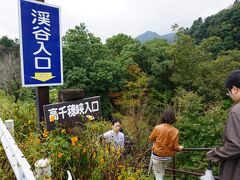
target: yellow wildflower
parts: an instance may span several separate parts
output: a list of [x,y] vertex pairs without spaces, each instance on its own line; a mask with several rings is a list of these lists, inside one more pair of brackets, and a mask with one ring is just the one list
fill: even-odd
[[109,150],[107,148],[105,151],[106,154],[109,154]]
[[40,144],[41,142],[41,140],[39,139],[37,139],[37,144]]
[[115,152],[115,150],[114,146],[111,145],[110,150],[111,152]]
[[48,133],[46,129],[44,129],[43,136],[45,139],[48,135]]
[[28,124],[31,124],[33,122],[30,120],[28,120]]
[[78,139],[75,135],[75,137],[72,137],[71,140],[72,145],[75,146],[77,141],[78,141]]
[[137,174],[141,174],[142,172],[142,171],[138,169],[136,172]]
[[96,156],[96,152],[93,153],[93,158],[97,157]]
[[61,132],[62,134],[66,134],[66,130],[64,129],[62,129]]
[[33,139],[33,136],[32,131],[29,135],[30,139]]
[[126,169],[125,168],[125,166],[121,164],[117,166],[119,167],[118,168],[122,170]]
[[95,119],[94,116],[90,115],[88,115],[86,116],[89,121],[91,121]]
[[121,153],[121,149],[119,147],[117,150],[117,155],[120,155]]
[[135,180],[136,179],[132,176],[129,178],[127,179],[131,180]]

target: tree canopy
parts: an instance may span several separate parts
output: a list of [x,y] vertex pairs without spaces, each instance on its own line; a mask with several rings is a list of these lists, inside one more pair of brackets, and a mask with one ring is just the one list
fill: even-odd
[[194,21],[190,29],[186,29],[188,30],[186,32],[192,36],[196,42],[196,43],[200,43],[203,39],[206,39],[213,36],[219,37],[221,40],[221,45],[224,50],[238,49],[239,51],[240,47],[240,21],[239,23],[240,15],[240,3],[236,2],[230,7],[225,9],[214,15],[207,17],[203,22],[202,18],[198,18],[198,19]]

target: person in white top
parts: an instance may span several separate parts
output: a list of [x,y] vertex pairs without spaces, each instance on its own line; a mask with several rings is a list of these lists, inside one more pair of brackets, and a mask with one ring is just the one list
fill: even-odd
[[106,143],[111,143],[116,149],[118,148],[122,148],[120,149],[124,148],[124,135],[121,131],[120,133],[121,125],[121,124],[120,120],[116,119],[113,119],[112,122],[112,130],[105,132],[103,135],[104,138]]

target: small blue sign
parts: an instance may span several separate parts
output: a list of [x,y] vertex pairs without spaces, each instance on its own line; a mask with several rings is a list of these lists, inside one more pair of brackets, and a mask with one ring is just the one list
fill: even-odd
[[35,1],[23,0],[19,0],[20,33],[21,51],[21,57],[22,85],[26,87],[40,86],[44,86],[63,85],[63,76],[62,53],[61,33],[60,26],[60,8],[58,7]]

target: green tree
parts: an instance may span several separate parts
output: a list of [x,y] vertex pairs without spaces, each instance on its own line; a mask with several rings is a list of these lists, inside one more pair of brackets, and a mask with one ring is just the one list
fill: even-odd
[[196,80],[199,74],[199,70],[198,66],[201,62],[206,61],[207,56],[206,56],[204,52],[199,49],[194,43],[192,38],[190,36],[180,33],[179,35],[178,33],[178,38],[175,44],[171,46],[168,53],[171,59],[172,59],[172,63],[173,73],[171,79],[174,83],[187,89],[191,90],[195,89],[193,84]]
[[78,67],[86,69],[88,69],[92,66],[94,62],[98,60],[103,59],[108,56],[107,55],[107,50],[103,45],[101,42],[100,38],[95,37],[92,33],[88,32],[85,25],[81,23],[78,27],[76,25],[74,29],[69,29],[66,34],[63,38],[63,51],[64,67],[64,71],[66,72],[74,67]]
[[[221,142],[222,135],[227,113],[223,105],[223,101],[217,101],[210,105],[204,104],[204,98],[193,91],[189,92],[182,90],[178,89],[178,92],[175,96],[174,101],[175,109],[177,116],[177,121],[176,126],[179,130],[180,134],[180,141],[186,148],[197,147],[211,147],[218,146]],[[177,154],[176,160],[178,168],[182,169],[186,169],[194,171],[204,171],[207,165],[207,161],[206,156],[204,152],[199,153],[191,152],[186,153],[181,153]]]
[[14,56],[17,58],[19,58],[19,43],[18,39],[13,40],[9,38],[6,36],[2,36],[0,39],[0,55],[3,59],[3,56],[9,54],[14,53]]
[[124,72],[122,68],[120,63],[116,61],[104,60],[100,61],[96,61],[93,66],[92,70],[90,73],[90,78],[92,81],[92,89],[93,87],[94,91],[97,91],[101,93],[107,93],[121,90],[123,86],[124,82]]
[[87,75],[88,75],[87,70],[79,67],[73,67],[73,68],[69,70],[66,74],[66,81],[65,85],[67,88],[71,88],[74,87],[83,89],[88,92],[90,91],[89,88],[90,88],[89,85],[91,84],[91,80],[89,79]]
[[198,43],[202,41],[204,39],[213,36],[219,37],[222,41],[222,45],[225,50],[238,49],[240,48],[240,43],[239,39],[240,35],[240,24],[239,20],[240,16],[240,3],[234,3],[232,7],[228,8],[225,9],[214,15],[207,17],[203,23],[200,17],[196,22],[195,20],[191,27],[186,33],[191,35],[196,41]]
[[[118,95],[113,98],[115,103],[115,105],[120,106],[119,111],[123,116],[123,122],[124,128],[128,133],[130,137],[132,137],[137,144],[140,149],[142,148],[146,149],[146,140],[145,138],[148,133],[147,128],[148,130],[148,125],[146,122],[145,115],[144,117],[145,111],[146,106],[147,108],[146,100],[148,96],[148,77],[146,73],[142,72],[138,65],[132,65],[128,68],[128,72],[130,77],[127,82],[124,89]],[[135,151],[139,152],[139,149]]]
[[145,46],[148,54],[146,67],[144,68],[143,66],[143,69],[149,68],[146,72],[148,73],[150,80],[149,85],[159,91],[166,91],[172,88],[173,84],[170,80],[170,78],[173,72],[172,69],[172,61],[169,57],[167,52],[170,47],[166,40],[156,39],[151,41],[146,42],[143,46]]
[[129,36],[121,33],[119,34],[107,39],[106,42],[105,46],[110,50],[114,57],[115,56],[119,56],[122,51],[125,45],[133,44],[137,42],[138,41],[134,40],[131,36]]
[[200,43],[199,48],[205,53],[209,55],[209,59],[212,59],[210,60],[216,59],[219,53],[223,50],[223,46],[221,38],[214,36],[208,38],[206,39],[202,39],[204,40]]
[[227,75],[233,70],[239,69],[240,67],[240,51],[234,50],[230,50],[232,51],[221,52],[223,53],[219,55],[217,59],[209,62],[208,61],[200,63],[198,68],[199,70],[198,76],[195,81],[194,85],[196,88],[198,93],[202,96],[204,96],[206,101],[215,101],[219,99],[223,99],[225,96],[226,91],[225,93],[224,81]]
[[[112,54],[114,48],[112,49],[108,49],[109,43],[118,44],[122,43],[122,39],[117,37],[125,37],[121,35],[109,39],[107,45],[102,44],[99,38],[95,37],[93,34],[89,33],[84,24],[80,24],[80,26],[77,26],[73,29],[68,30],[66,34],[63,39],[63,45],[64,67],[66,88],[75,87],[84,88],[86,96],[93,96],[97,95],[101,96],[102,106],[104,117],[108,116],[112,109],[111,98],[109,97],[109,93],[114,92],[121,91],[124,86],[127,73],[126,69],[128,68],[127,57],[129,57],[127,52],[131,52],[131,48],[124,53],[123,52],[122,58],[116,57]],[[128,45],[125,41],[127,39],[123,39],[126,47]],[[135,42],[133,39],[128,42]]]
[[12,48],[17,45],[16,44],[14,41],[14,40],[11,39],[6,36],[2,36],[0,39],[0,45],[4,46],[6,48]]
[[205,32],[201,29],[203,29],[203,21],[201,17],[199,18],[193,22],[193,23],[189,31],[189,32],[192,36],[197,44],[203,39],[205,34],[202,32]]
[[[98,95],[101,96],[101,100],[103,105],[103,114],[106,114],[107,108],[110,105],[104,102],[109,102],[106,95],[108,91],[103,91],[103,86],[108,86],[108,84],[104,84],[100,83],[97,79],[97,72],[102,73],[101,69],[97,68],[96,64],[98,64],[104,61],[102,64],[106,63],[105,60],[110,58],[108,50],[101,42],[100,38],[96,37],[91,33],[89,32],[84,24],[81,24],[73,29],[69,29],[66,34],[63,38],[63,57],[64,65],[65,83],[65,87],[69,88],[74,87],[83,88],[86,96],[94,96]],[[110,67],[108,73],[105,73],[106,77],[112,75],[109,75],[112,70]],[[108,64],[106,64],[107,68]],[[104,65],[101,67],[105,67]],[[108,83],[109,81],[105,82]]]

